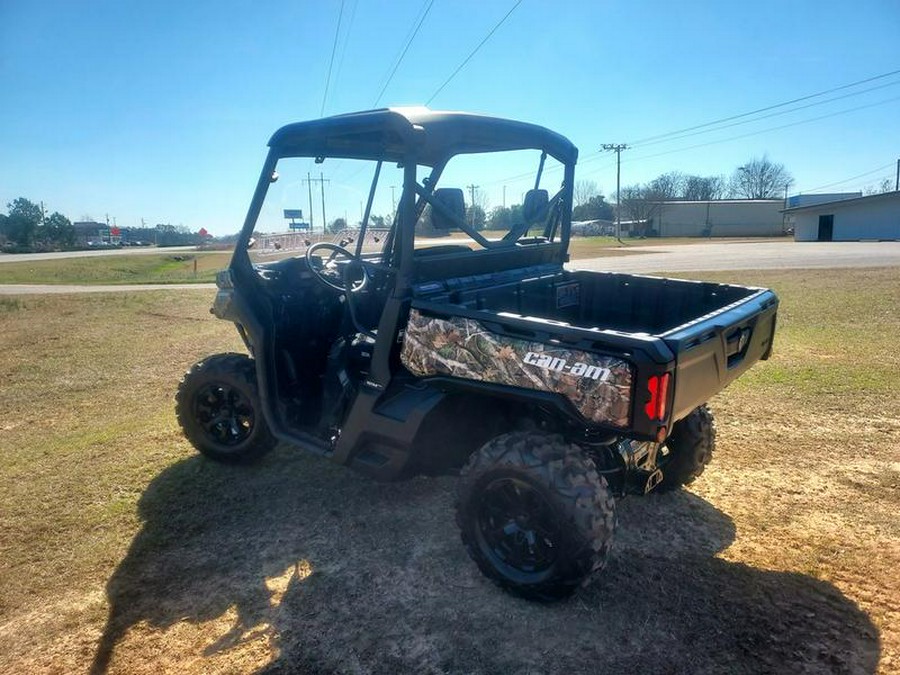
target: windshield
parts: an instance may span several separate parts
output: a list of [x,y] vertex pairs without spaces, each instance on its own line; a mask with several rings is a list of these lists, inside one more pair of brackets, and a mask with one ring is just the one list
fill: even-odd
[[[478,249],[522,243],[537,243],[557,237],[564,166],[558,161],[535,150],[457,155],[441,170],[417,166],[417,221],[413,230],[416,249],[450,245]],[[331,158],[318,162],[311,158],[281,158],[276,167],[277,180],[270,185],[253,233],[252,261],[265,262],[301,255],[314,243],[327,241],[368,256],[380,254],[396,221],[403,190],[404,170],[395,163]],[[539,196],[537,208],[525,209],[540,173],[539,187],[547,193]],[[454,196],[453,209],[442,209],[433,202]]]
[[[253,246],[250,253],[253,262],[265,262],[303,254],[311,244],[323,241],[339,244],[354,252],[359,243],[359,236],[378,163],[371,161],[326,158],[321,164],[310,158],[282,158],[276,166],[277,180],[269,186],[253,235]],[[383,163],[373,195],[365,236],[362,241],[362,253],[369,254],[380,252],[391,227],[402,192],[403,171],[394,164]]]

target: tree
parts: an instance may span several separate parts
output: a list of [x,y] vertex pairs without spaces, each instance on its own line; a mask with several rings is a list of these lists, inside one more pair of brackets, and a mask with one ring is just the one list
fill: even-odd
[[685,176],[678,171],[673,171],[661,175],[651,181],[645,188],[645,196],[650,196],[651,194],[660,201],[674,200],[681,197],[685,180]]
[[705,177],[693,175],[689,175],[684,178],[682,190],[682,198],[689,201],[706,201],[720,199],[726,194],[727,188],[725,179],[721,176],[711,176]]
[[873,186],[866,187],[862,192],[866,195],[872,195],[885,193],[894,191],[895,184],[888,178],[883,178],[881,182]]
[[641,236],[645,236],[652,223],[652,221],[660,207],[659,193],[647,186],[637,185],[623,187],[621,191],[622,202],[621,207],[633,222],[632,233]]
[[523,222],[522,205],[515,204],[509,207],[498,206],[491,210],[487,217],[486,228],[492,230],[500,230],[507,231],[514,225]]
[[37,230],[36,238],[42,241],[45,246],[56,248],[72,248],[75,244],[75,228],[66,216],[54,211]]
[[485,228],[486,220],[486,215],[483,207],[476,203],[467,207],[465,216],[466,222],[477,231],[483,230]]
[[601,193],[596,182],[591,180],[579,180],[575,182],[573,196],[575,206],[581,205],[589,201],[591,198],[601,194]]
[[611,220],[614,218],[613,209],[611,205],[605,201],[605,197],[602,194],[593,196],[586,202],[575,207],[572,212],[572,220],[577,221],[604,220]]
[[334,234],[336,234],[346,229],[347,229],[347,223],[345,219],[340,217],[331,222],[328,227],[329,231]]
[[35,233],[42,220],[42,211],[40,206],[25,198],[21,197],[7,204],[8,214],[3,223],[3,233],[7,239],[19,247],[29,249],[34,245]]
[[790,173],[785,169],[784,165],[773,162],[765,155],[761,158],[754,158],[742,166],[738,167],[732,175],[730,183],[730,192],[734,197],[752,199],[768,199],[780,197],[783,193],[794,181]]
[[13,202],[7,204],[9,217],[22,217],[36,224],[40,223],[42,219],[42,210],[40,206],[23,197],[15,199]]

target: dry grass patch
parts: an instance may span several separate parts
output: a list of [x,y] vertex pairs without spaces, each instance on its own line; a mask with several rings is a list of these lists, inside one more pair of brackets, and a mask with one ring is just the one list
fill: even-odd
[[689,491],[622,501],[617,546],[604,576],[569,602],[549,606],[526,603],[502,593],[482,578],[461,547],[452,516],[452,477],[380,485],[329,463],[282,447],[253,468],[220,466],[196,456],[176,429],[171,398],[183,369],[206,353],[241,349],[233,327],[208,315],[210,292],[12,298],[0,305],[0,383],[5,410],[0,429],[0,672],[109,672],[265,673],[288,672],[708,672],[895,672],[900,670],[900,582],[898,419],[894,381],[900,368],[892,337],[900,328],[900,274],[896,269],[715,274],[706,277],[775,287],[782,299],[775,358],[758,366],[713,402],[720,432],[716,461]]

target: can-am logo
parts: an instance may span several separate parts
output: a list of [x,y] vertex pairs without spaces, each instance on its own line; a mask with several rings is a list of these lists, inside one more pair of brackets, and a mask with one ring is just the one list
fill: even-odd
[[610,369],[591,365],[580,362],[569,364],[567,360],[544,353],[528,352],[523,358],[524,363],[544,369],[579,377],[587,378],[604,382],[610,377],[611,373]]

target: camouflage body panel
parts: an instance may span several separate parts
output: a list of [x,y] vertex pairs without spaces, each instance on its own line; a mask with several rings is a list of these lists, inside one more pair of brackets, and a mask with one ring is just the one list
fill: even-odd
[[443,375],[556,393],[566,396],[587,421],[628,429],[633,375],[631,366],[625,360],[492,333],[477,321],[461,317],[445,319],[427,316],[414,309],[410,313],[401,355],[402,362],[409,371],[420,377]]

